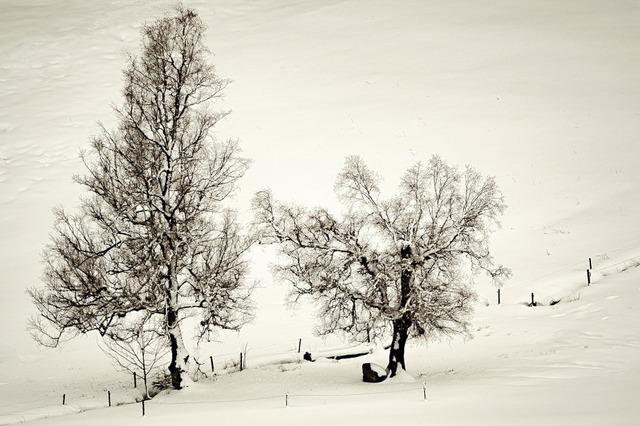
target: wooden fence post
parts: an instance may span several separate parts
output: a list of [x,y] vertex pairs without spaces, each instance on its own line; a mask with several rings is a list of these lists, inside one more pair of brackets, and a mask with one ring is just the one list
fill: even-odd
[[285,407],[288,407],[288,394],[285,394]]
[[243,371],[243,354],[244,353],[240,352],[240,371]]
[[589,256],[589,268],[591,271],[592,267],[592,260]]
[[66,405],[66,394],[63,394],[62,401],[62,405]]
[[107,391],[108,397],[108,405],[110,408],[112,404],[111,403],[111,394],[109,390]]
[[590,285],[591,281],[591,274],[589,269],[587,269],[587,284]]
[[536,306],[535,303],[534,294],[532,291],[531,296],[531,304],[532,306]]
[[299,337],[298,348],[298,353],[302,352],[301,351],[301,343],[302,339],[300,338]]
[[213,358],[214,357],[210,356],[210,362],[212,373],[214,372],[214,363]]
[[501,302],[501,291],[499,288],[497,291],[497,300],[498,306]]

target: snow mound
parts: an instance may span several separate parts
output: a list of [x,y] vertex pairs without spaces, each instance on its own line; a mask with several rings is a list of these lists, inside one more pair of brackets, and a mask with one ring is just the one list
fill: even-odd
[[395,376],[387,380],[396,383],[416,383],[417,381],[415,377],[414,377],[405,370],[403,369],[398,369],[398,370]]

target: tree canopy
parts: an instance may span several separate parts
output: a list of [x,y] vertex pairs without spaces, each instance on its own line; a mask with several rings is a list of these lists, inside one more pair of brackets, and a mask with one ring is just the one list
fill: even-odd
[[346,213],[340,218],[324,208],[310,209],[276,202],[269,191],[259,192],[255,198],[256,221],[262,242],[278,244],[283,260],[276,267],[278,275],[291,284],[293,299],[309,295],[320,307],[319,334],[325,334],[341,331],[358,341],[368,341],[392,335],[389,365],[391,375],[395,374],[398,362],[405,369],[404,346],[408,337],[465,332],[475,294],[471,285],[471,275],[482,270],[497,282],[509,275],[508,269],[496,265],[489,249],[489,234],[505,207],[502,196],[493,178],[483,177],[469,166],[461,170],[447,164],[436,155],[425,164],[417,163],[406,171],[395,196],[383,199],[379,186],[379,177],[358,157],[348,157],[336,183],[336,191],[346,207]]
[[143,25],[140,56],[131,56],[124,72],[123,104],[115,109],[118,125],[112,131],[103,127],[101,133],[91,140],[91,149],[81,155],[88,172],[74,179],[88,191],[75,214],[58,209],[51,241],[44,251],[44,287],[31,288],[30,293],[39,313],[32,323],[37,339],[43,344],[56,346],[64,336],[94,331],[117,338],[117,329],[125,329],[132,314],[143,311],[166,337],[172,356],[169,368],[174,388],[180,388],[184,371],[192,371],[196,364],[185,345],[181,325],[187,317],[198,323],[197,337],[203,337],[218,328],[237,330],[247,321],[251,314],[250,288],[245,282],[247,267],[245,255],[254,240],[242,233],[235,214],[224,203],[235,190],[249,163],[240,156],[238,144],[231,140],[215,142],[211,130],[228,113],[211,111],[211,105],[221,96],[228,81],[217,76],[214,67],[208,63],[209,52],[203,43],[204,25],[194,10],[178,7],[175,13]]

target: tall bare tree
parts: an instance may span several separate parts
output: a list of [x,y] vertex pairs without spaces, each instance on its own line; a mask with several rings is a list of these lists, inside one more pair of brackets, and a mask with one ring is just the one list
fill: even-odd
[[250,315],[250,288],[245,285],[247,266],[244,256],[253,241],[241,234],[234,212],[224,207],[224,202],[234,191],[249,162],[239,156],[239,148],[234,141],[214,142],[210,130],[227,114],[211,112],[210,106],[222,93],[228,82],[218,77],[207,59],[209,53],[203,44],[204,24],[194,11],[179,7],[174,16],[166,16],[143,26],[140,56],[130,58],[124,73],[124,103],[115,110],[119,123],[114,130],[102,129],[102,133],[91,141],[91,151],[82,155],[88,174],[74,178],[89,191],[76,214],[68,214],[59,208],[51,243],[45,250],[44,287],[29,290],[40,315],[32,320],[37,339],[45,345],[57,345],[63,337],[95,330],[104,335],[126,322],[131,313],[142,311],[159,317],[171,351],[170,373],[174,388],[180,388],[184,372],[195,366],[186,347],[181,326],[185,318],[192,317],[199,323],[198,337],[218,328],[238,330]]
[[398,364],[406,370],[404,351],[408,337],[466,332],[468,324],[468,317],[475,294],[470,286],[472,273],[484,271],[498,281],[510,275],[506,268],[495,265],[488,246],[490,232],[504,208],[503,198],[493,178],[485,178],[469,167],[461,171],[434,157],[426,164],[418,163],[406,171],[396,196],[386,199],[381,198],[377,176],[357,157],[348,157],[335,187],[349,211],[340,219],[324,208],[311,210],[275,202],[268,191],[257,193],[254,203],[259,233],[263,242],[278,244],[284,259],[276,268],[279,275],[292,284],[291,298],[310,296],[321,306],[319,334],[343,331],[359,342],[392,335],[388,371],[391,376],[396,374]]

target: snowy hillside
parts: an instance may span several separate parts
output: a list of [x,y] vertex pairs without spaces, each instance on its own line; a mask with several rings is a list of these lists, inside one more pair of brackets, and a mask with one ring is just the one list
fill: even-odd
[[[497,179],[509,207],[493,242],[496,259],[512,268],[514,276],[502,290],[502,306],[496,306],[496,289],[480,281],[473,340],[459,339],[410,348],[408,370],[419,381],[368,386],[359,381],[362,358],[334,363],[267,365],[200,383],[183,393],[162,395],[148,404],[148,419],[157,424],[203,420],[215,415],[217,424],[328,422],[417,424],[428,418],[439,424],[527,424],[636,424],[640,416],[634,400],[640,387],[637,333],[640,317],[633,305],[640,289],[640,272],[633,266],[640,253],[640,168],[640,124],[640,7],[636,1],[563,3],[546,1],[357,2],[185,1],[198,9],[209,27],[207,37],[219,74],[233,80],[223,104],[234,111],[219,129],[219,137],[237,137],[252,164],[235,202],[248,221],[251,194],[268,185],[281,200],[336,208],[333,182],[346,154],[361,154],[384,178],[384,189],[392,192],[407,165],[436,153],[454,164],[470,164]],[[103,406],[108,388],[116,403],[134,400],[129,377],[115,372],[89,335],[53,351],[36,347],[25,328],[33,309],[24,289],[38,283],[42,271],[40,259],[53,220],[51,209],[59,204],[73,209],[81,193],[70,177],[83,171],[78,153],[98,130],[96,123],[114,124],[110,104],[119,102],[126,51],[137,49],[140,23],[161,15],[172,2],[0,0],[0,322],[0,423]],[[285,287],[271,279],[272,250],[257,248],[252,255],[252,277],[260,281],[255,297],[258,308],[255,321],[238,334],[227,333],[202,348],[202,357],[233,358],[248,342],[250,359],[289,356],[302,337],[303,352],[345,344],[337,337],[324,341],[313,336],[313,308],[303,303],[291,310],[284,306]],[[133,405],[44,420],[41,424],[137,424],[140,407]],[[585,288],[587,258],[594,261],[594,285]],[[273,397],[262,400],[211,404],[206,401]],[[545,307],[526,308],[532,291]],[[402,390],[380,395],[318,396],[375,392]],[[422,401],[422,378],[427,380],[428,402]],[[291,393],[290,409],[282,409],[285,393]],[[69,406],[59,407],[62,393],[69,397]],[[384,351],[371,356],[384,364]]]
[[[634,391],[640,382],[639,339],[640,318],[635,310],[635,300],[640,290],[640,270],[635,260],[607,270],[607,275],[580,289],[553,306],[528,307],[524,304],[495,305],[478,309],[474,338],[435,343],[426,347],[414,346],[409,350],[409,376],[401,376],[379,384],[362,384],[359,366],[364,361],[384,362],[386,354],[381,352],[362,358],[336,361],[252,363],[246,371],[220,375],[214,380],[203,380],[182,391],[162,393],[145,404],[146,416],[142,417],[140,403],[106,409],[105,392],[72,396],[83,399],[65,406],[52,406],[0,416],[0,422],[12,422],[47,416],[53,417],[33,423],[42,425],[97,424],[140,424],[144,421],[162,425],[177,422],[202,422],[215,418],[216,424],[325,424],[329,422],[359,424],[394,422],[401,424],[469,424],[471,418],[476,424],[635,424],[640,414]],[[90,410],[73,416],[63,414],[85,409]],[[118,388],[119,397],[128,392]]]

